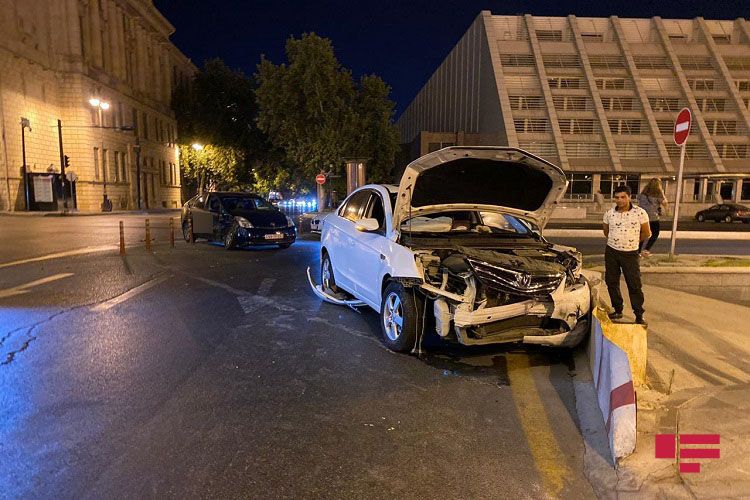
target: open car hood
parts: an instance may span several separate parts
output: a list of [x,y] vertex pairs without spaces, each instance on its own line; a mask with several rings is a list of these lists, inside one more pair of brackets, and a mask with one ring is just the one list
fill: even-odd
[[401,179],[394,211],[393,227],[399,230],[403,222],[416,215],[456,210],[471,210],[511,214],[534,223],[540,230],[544,228],[558,202],[564,195],[567,185],[565,174],[560,168],[538,157],[519,149],[510,147],[448,147],[421,157],[408,165]]

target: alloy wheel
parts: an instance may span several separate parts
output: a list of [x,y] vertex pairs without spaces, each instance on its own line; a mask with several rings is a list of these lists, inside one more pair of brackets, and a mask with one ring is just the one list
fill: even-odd
[[390,340],[395,341],[398,339],[401,334],[403,326],[403,309],[400,297],[395,292],[391,292],[386,298],[385,306],[383,312],[383,320],[387,336]]

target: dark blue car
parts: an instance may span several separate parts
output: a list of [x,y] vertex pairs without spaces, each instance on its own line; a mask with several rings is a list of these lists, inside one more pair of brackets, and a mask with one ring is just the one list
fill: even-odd
[[288,248],[296,239],[296,229],[292,220],[263,198],[250,193],[232,192],[213,192],[196,196],[183,205],[181,218],[183,234],[186,241],[190,241],[190,232],[192,227],[193,238],[205,238],[211,241],[223,242],[225,249],[231,249],[246,245],[277,245],[281,248]]

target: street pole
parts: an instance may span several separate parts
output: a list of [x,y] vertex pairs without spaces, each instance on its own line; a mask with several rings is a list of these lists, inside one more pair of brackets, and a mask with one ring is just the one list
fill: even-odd
[[59,148],[61,171],[61,181],[63,201],[63,209],[67,212],[68,204],[67,206],[66,183],[65,158],[63,148],[62,128],[60,118],[57,121],[58,134]]
[[676,199],[675,200],[671,235],[670,242],[670,247],[669,258],[670,260],[674,258],[675,251],[677,227],[678,221],[680,204],[682,195],[682,187],[683,170],[686,145],[684,141],[681,147],[680,158],[677,181]]
[[25,118],[21,118],[22,136],[22,168],[24,188],[25,200],[25,209],[30,212],[30,196],[28,182],[28,177],[26,160],[25,137],[25,130],[27,126],[31,129],[29,124],[29,120]]
[[102,119],[102,109],[101,104],[98,108],[98,114],[100,131],[101,149],[101,162],[103,185],[103,196],[102,211],[105,212],[110,211],[108,210],[107,181],[107,176],[106,153],[104,147],[104,127]]
[[137,203],[138,210],[141,210],[141,174],[140,155],[141,149],[138,132],[137,128],[134,128],[135,140],[135,144],[134,148],[135,152],[136,174],[136,181]]

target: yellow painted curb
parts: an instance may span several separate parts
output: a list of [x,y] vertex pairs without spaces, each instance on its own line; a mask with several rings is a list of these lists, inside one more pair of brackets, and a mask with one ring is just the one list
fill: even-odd
[[640,386],[644,384],[646,379],[647,351],[647,329],[643,325],[620,323],[614,323],[609,319],[605,310],[600,307],[596,307],[594,314],[601,324],[603,334],[606,338],[619,347],[626,353],[631,367],[634,386]]

